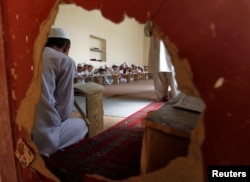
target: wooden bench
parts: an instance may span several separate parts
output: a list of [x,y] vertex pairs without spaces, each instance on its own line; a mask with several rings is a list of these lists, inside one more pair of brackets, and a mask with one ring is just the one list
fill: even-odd
[[143,174],[155,171],[166,166],[169,162],[177,157],[187,155],[191,132],[195,127],[199,117],[200,113],[176,108],[172,106],[177,103],[180,98],[178,95],[176,98],[172,99],[164,105],[159,109],[155,111],[148,113],[147,117],[142,120],[142,124],[145,128],[143,139],[141,158],[141,173]]
[[89,122],[88,125],[89,133],[89,137],[90,137],[94,136],[100,132],[104,129],[103,117],[104,113],[103,108],[103,93],[104,87],[101,85],[94,83],[91,82],[87,83],[78,83],[74,85],[75,95],[75,96],[79,96],[86,97],[86,107],[86,116],[83,115],[85,114],[75,100],[75,105],[80,114],[81,114],[84,120],[85,116]]

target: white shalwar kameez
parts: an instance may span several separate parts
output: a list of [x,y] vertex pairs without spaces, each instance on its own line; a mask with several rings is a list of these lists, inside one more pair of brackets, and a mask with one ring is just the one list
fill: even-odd
[[50,155],[61,149],[62,149],[79,141],[84,138],[88,131],[86,124],[82,118],[69,118],[73,108],[74,95],[73,84],[73,80],[75,73],[75,62],[69,57],[64,54],[53,49],[45,46],[43,54],[43,69],[42,82],[41,99],[37,106],[36,115],[36,120],[33,132],[33,139],[37,146],[39,150],[40,154]]
[[[149,55],[148,60],[148,70],[152,75],[154,82],[155,91],[157,98],[158,101],[162,100],[162,101],[170,99],[170,97],[174,97],[178,95],[179,91],[177,87],[177,83],[174,78],[174,68],[171,62],[171,59],[168,53],[163,41],[155,36],[154,35],[150,35],[146,32],[149,31],[149,27],[146,23],[145,30],[145,35],[149,37],[150,37]],[[168,91],[168,87],[172,88],[171,89],[171,95],[169,95]]]

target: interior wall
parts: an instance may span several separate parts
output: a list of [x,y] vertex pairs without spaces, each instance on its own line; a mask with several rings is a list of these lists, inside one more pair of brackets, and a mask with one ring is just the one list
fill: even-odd
[[[59,12],[56,18],[54,25],[56,27],[62,27],[69,31],[72,43],[69,55],[78,63],[85,63],[92,64],[96,67],[106,64],[111,65],[115,63],[117,64],[121,64],[125,62],[129,64],[133,64],[132,63],[143,66],[147,64],[147,57],[143,56],[148,53],[144,46],[144,33],[143,31],[144,25],[139,23],[134,19],[127,16],[124,17],[124,21],[118,24],[115,24],[109,20],[104,18],[99,10],[88,11],[80,7],[74,5],[64,4],[59,6]],[[101,38],[106,39],[106,62],[88,61],[91,57],[89,47],[90,49],[90,40],[89,35],[93,35]]]

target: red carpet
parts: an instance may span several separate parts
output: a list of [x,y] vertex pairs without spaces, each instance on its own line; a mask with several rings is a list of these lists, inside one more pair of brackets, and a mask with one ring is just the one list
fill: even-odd
[[[85,174],[97,174],[110,179],[118,180],[127,178],[132,176],[139,175],[140,171],[140,158],[143,133],[143,128],[140,124],[140,121],[146,116],[148,111],[156,110],[165,103],[160,102],[154,102],[121,121],[117,124],[92,138],[88,138],[75,145],[70,147],[63,151],[55,154],[49,158],[48,168],[51,169],[57,176],[63,171],[66,176],[64,176],[62,181],[83,181]],[[60,169],[59,172],[55,169]]]

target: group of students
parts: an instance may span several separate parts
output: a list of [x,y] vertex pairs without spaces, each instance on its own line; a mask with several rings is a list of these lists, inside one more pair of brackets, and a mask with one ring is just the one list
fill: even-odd
[[[76,64],[74,60],[68,56],[71,42],[67,32],[63,29],[59,28],[51,28],[42,56],[43,68],[41,83],[41,97],[36,109],[36,116],[32,136],[33,140],[38,148],[40,154],[48,156],[83,139],[88,134],[88,128],[86,123],[80,115],[78,117],[72,116],[74,100],[74,79],[80,76],[87,75],[102,74],[119,75],[119,81],[124,82],[128,81],[123,76],[124,74],[133,73],[138,73],[148,71],[133,65],[129,66],[125,64],[119,66],[115,63],[110,69],[108,66],[99,68],[97,74],[93,70],[93,65],[83,65],[80,70],[81,65],[76,66]],[[171,98],[178,94],[177,84],[174,79],[174,70],[169,56],[168,56],[166,48],[162,39],[164,38],[157,26],[154,26],[150,21],[146,25],[144,30],[145,36],[150,37],[149,61],[148,64],[149,71],[153,76],[156,96],[158,101],[166,101],[170,98],[168,88],[171,87]],[[79,71],[83,69],[85,71]]]
[[119,82],[121,83],[125,83],[127,82],[126,75],[129,74],[131,75],[131,81],[133,81],[134,77],[133,78],[134,74],[143,73],[143,72],[147,72],[147,67],[138,66],[134,64],[129,65],[126,63],[121,64],[120,66],[117,64],[113,64],[111,68],[109,65],[100,66],[99,68],[94,69],[94,66],[90,64],[84,63],[78,63],[77,66],[77,73],[75,77],[75,83],[83,83],[91,81],[93,81],[93,77],[98,76],[102,76],[103,79],[101,84],[106,85],[108,85],[113,84],[114,80],[113,76],[118,76]]
[[76,71],[77,71],[74,78],[74,82],[76,83],[79,82],[77,83],[83,82],[87,82],[91,81],[90,78],[90,77],[95,75],[94,72],[94,66],[91,64],[82,63],[78,63],[77,66]]

